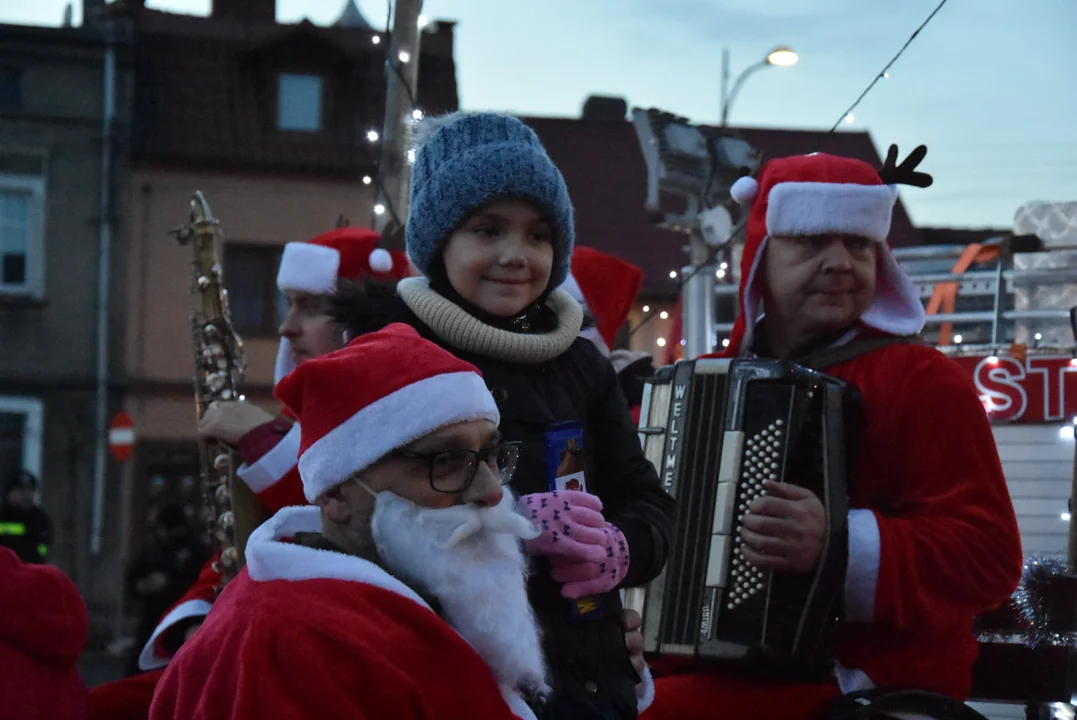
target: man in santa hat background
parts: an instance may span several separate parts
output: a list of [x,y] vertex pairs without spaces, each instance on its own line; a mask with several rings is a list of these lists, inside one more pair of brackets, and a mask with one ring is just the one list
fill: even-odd
[[[1007,600],[1021,578],[1022,556],[1015,516],[986,414],[969,375],[939,352],[907,338],[920,332],[926,316],[917,291],[886,244],[896,192],[875,169],[859,160],[818,154],[769,160],[760,170],[758,180],[743,177],[732,189],[736,200],[749,206],[740,288],[740,312],[723,357],[754,356],[807,363],[840,349],[846,355],[821,364],[827,373],[852,384],[863,394],[864,421],[850,478],[849,551],[833,678],[824,682],[776,685],[763,679],[747,679],[692,663],[655,662],[658,692],[646,718],[821,718],[842,694],[875,688],[927,690],[962,701],[969,693],[977,647],[972,625],[979,614]],[[771,483],[746,516],[741,539],[745,559],[763,569],[787,574],[811,571],[823,551],[824,509],[818,498],[796,485]],[[886,178],[901,181],[893,167],[883,167]]]
[[282,509],[249,538],[246,566],[223,592],[212,615],[173,660],[159,686],[150,715],[154,720],[230,718],[488,718],[535,717],[523,699],[548,693],[537,623],[527,598],[522,540],[539,533],[515,508],[515,499],[502,487],[511,480],[520,448],[500,441],[498,407],[477,370],[400,323],[360,337],[343,349],[306,361],[277,385],[276,394],[301,423],[299,467],[306,499],[317,506]]
[[[281,338],[275,369],[275,384],[302,362],[344,346],[341,330],[326,312],[328,300],[340,281],[371,278],[396,281],[411,274],[405,253],[377,247],[381,236],[366,228],[344,227],[317,235],[308,241],[285,244],[276,282],[288,301],[288,311],[278,330]],[[246,401],[216,402],[208,408],[199,425],[199,434],[236,445],[244,462],[236,473],[256,494],[269,515],[286,506],[306,504],[296,463],[301,429],[287,413],[276,415]],[[220,577],[213,567],[216,557],[205,565],[198,580],[163,617],[139,655],[139,665],[144,673],[94,687],[91,691],[92,720],[146,720],[154,689],[172,655],[199,627],[212,606]]]

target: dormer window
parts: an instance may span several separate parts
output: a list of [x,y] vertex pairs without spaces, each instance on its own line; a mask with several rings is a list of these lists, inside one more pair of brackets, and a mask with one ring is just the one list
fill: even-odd
[[316,132],[323,130],[323,78],[317,75],[293,73],[281,73],[278,77],[277,97],[278,101],[278,128],[285,131]]

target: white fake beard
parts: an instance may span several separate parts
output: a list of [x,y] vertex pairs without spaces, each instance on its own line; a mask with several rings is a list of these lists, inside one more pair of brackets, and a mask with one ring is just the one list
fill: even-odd
[[538,625],[528,598],[526,587],[527,560],[519,539],[530,539],[539,534],[530,522],[516,512],[513,495],[507,489],[499,506],[482,508],[471,505],[458,505],[443,509],[423,508],[390,492],[378,492],[371,527],[377,552],[392,572],[399,574],[401,579],[434,596],[442,607],[446,619],[484,659],[500,684],[516,690],[548,694]]

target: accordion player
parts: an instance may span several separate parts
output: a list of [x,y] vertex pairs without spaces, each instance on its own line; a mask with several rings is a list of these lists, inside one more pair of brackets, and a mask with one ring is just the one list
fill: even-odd
[[[680,362],[660,370],[645,386],[640,422],[641,441],[664,486],[676,499],[673,541],[665,570],[645,588],[629,588],[625,596],[626,606],[641,612],[645,652],[722,662],[734,668],[804,680],[831,671],[834,632],[841,610],[847,554],[847,448],[855,447],[847,432],[856,428],[860,397],[853,386],[810,369],[782,360],[705,358]],[[791,482],[811,490],[823,503],[826,519],[822,555],[812,572],[803,574],[764,571],[746,562],[741,550],[740,530],[745,512],[755,498],[765,493],[765,481]]]

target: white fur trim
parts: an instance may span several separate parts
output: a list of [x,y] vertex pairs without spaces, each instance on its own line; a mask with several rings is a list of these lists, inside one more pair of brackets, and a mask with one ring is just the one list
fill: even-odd
[[919,333],[923,328],[926,321],[926,313],[917,288],[897,261],[890,249],[885,246],[881,250],[881,265],[876,285],[876,295],[872,306],[862,315],[861,320],[872,327],[897,335],[910,335]]
[[443,427],[462,422],[485,419],[499,425],[500,417],[497,405],[481,377],[474,372],[465,371],[435,375],[403,387],[365,407],[313,443],[300,457],[298,463],[306,497],[310,502],[355,473],[369,466],[392,451]]
[[301,438],[299,423],[295,423],[276,445],[252,465],[243,464],[237,469],[237,474],[248,486],[254,493],[259,494],[271,487],[296,466]]
[[286,338],[282,337],[279,346],[274,371],[274,385],[295,369],[296,365],[290,344],[290,341]]
[[894,190],[886,185],[863,185],[850,183],[800,182],[784,182],[773,186],[767,198],[767,231],[769,236],[801,236],[834,233],[854,235],[885,243],[890,228],[892,212],[896,197]]
[[841,692],[844,694],[875,688],[875,684],[868,675],[861,670],[847,668],[839,663],[835,663],[834,674]]
[[514,689],[501,685],[499,688],[506,703],[515,716],[524,720],[538,720],[533,711],[524,700],[522,696]]
[[848,557],[844,596],[845,611],[847,619],[852,622],[866,623],[874,621],[877,584],[881,558],[881,540],[877,519],[871,510],[863,509],[853,509],[848,512]]
[[371,270],[376,273],[387,273],[391,271],[393,267],[393,259],[391,254],[386,250],[382,248],[376,248],[369,254],[368,263]]
[[758,181],[750,176],[743,176],[734,182],[730,190],[731,197],[740,205],[745,206],[750,205],[756,196],[759,188]]
[[298,291],[316,294],[327,294],[335,291],[337,284],[337,277],[341,259],[338,250],[326,246],[303,242],[294,242],[285,244],[277,278],[278,288],[283,291]]
[[181,621],[190,618],[207,616],[212,606],[208,601],[197,599],[195,600],[188,600],[176,606],[160,621],[141,651],[138,660],[139,669],[145,671],[166,667],[171,658],[157,654],[155,647],[157,641],[162,634]]
[[357,557],[336,552],[306,547],[295,543],[279,542],[284,538],[292,538],[299,532],[322,533],[321,510],[315,506],[283,508],[250,534],[245,552],[246,564],[251,579],[260,582],[276,580],[298,581],[316,579],[333,579],[363,583],[385,589],[407,598],[424,607],[430,607],[418,594],[377,565]]
[[653,678],[649,667],[646,666],[640,683],[636,687],[638,712],[641,716],[647,708],[648,709],[653,702],[655,697],[655,687]]

